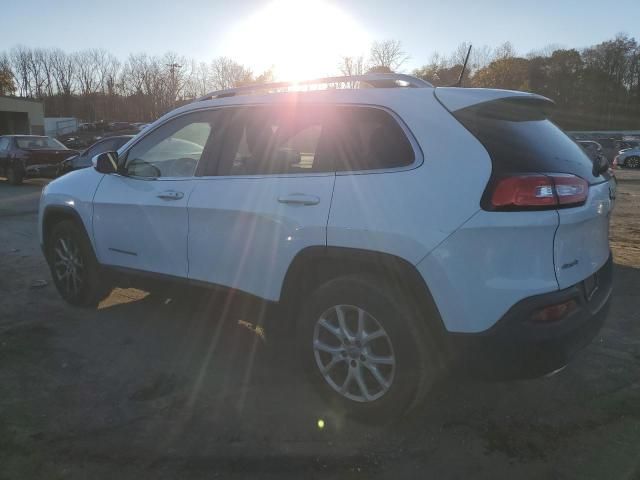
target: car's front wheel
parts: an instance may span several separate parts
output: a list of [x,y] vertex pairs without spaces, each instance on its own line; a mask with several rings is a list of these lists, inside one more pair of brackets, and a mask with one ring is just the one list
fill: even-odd
[[68,303],[78,306],[95,306],[110,293],[110,289],[100,275],[100,267],[95,256],[91,245],[84,231],[74,221],[62,221],[54,226],[47,243],[47,256],[54,282],[59,293]]
[[424,330],[410,305],[411,301],[390,284],[370,275],[351,275],[330,280],[313,292],[302,314],[302,324],[297,328],[300,360],[308,376],[333,409],[363,420],[374,422],[386,422],[408,411],[424,390],[434,382],[437,370],[435,362],[431,361],[433,352],[429,352],[424,341]]

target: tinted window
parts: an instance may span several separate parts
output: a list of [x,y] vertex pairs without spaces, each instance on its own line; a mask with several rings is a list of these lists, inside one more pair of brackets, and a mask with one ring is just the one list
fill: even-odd
[[485,103],[457,111],[453,115],[477,137],[487,150],[492,160],[494,176],[515,173],[533,172],[538,173],[567,173],[577,175],[590,182],[600,181],[593,174],[593,163],[581,147],[554,124],[548,117],[543,105],[535,103],[526,103],[521,101],[501,100]]
[[409,165],[414,162],[414,153],[412,147],[403,130],[389,113],[377,108],[357,107],[342,107],[338,109],[339,115],[335,149],[336,153],[335,171],[354,171],[395,168]]
[[0,150],[4,150],[8,149],[9,145],[9,139],[5,137],[4,138],[0,138]]
[[313,105],[297,106],[282,106],[277,108],[261,107],[249,107],[228,112],[218,175],[231,175],[283,174],[337,171],[356,171],[393,168],[409,165],[414,162],[414,152],[404,132],[392,116],[381,109],[364,107],[321,107]]
[[317,107],[299,108],[288,106],[276,107],[252,107],[233,109],[225,112],[227,128],[225,130],[218,171],[218,175],[249,175],[306,173],[332,170],[330,156],[323,152],[322,144],[327,142],[329,129],[325,121],[326,110]]
[[216,114],[210,111],[185,115],[172,120],[149,134],[131,148],[126,155],[126,170],[129,175],[143,177],[188,177],[194,175],[198,162],[203,155],[206,146],[213,130],[213,124]]

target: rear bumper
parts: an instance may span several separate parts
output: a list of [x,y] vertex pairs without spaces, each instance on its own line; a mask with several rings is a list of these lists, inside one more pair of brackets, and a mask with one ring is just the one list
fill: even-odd
[[[611,299],[612,283],[612,256],[597,273],[597,288],[589,296],[584,281],[560,291],[529,297],[517,303],[490,330],[477,334],[449,334],[449,340],[453,350],[455,370],[459,373],[475,377],[502,379],[532,378],[541,376],[564,367],[575,353],[590,343],[602,326],[607,315]],[[530,320],[532,313],[546,306],[560,303],[574,298],[577,306],[570,314],[560,320],[546,324],[535,323]]]

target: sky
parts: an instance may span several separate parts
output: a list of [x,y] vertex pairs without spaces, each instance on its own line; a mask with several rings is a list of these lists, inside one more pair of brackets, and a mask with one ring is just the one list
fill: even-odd
[[419,0],[178,0],[174,1],[158,0],[2,0],[1,16],[3,25],[0,51],[18,44],[34,47],[59,47],[68,52],[89,48],[104,48],[123,60],[131,53],[144,52],[158,56],[167,51],[206,61],[218,56],[229,56],[245,64],[257,73],[275,64],[278,77],[335,74],[339,56],[365,54],[372,40],[399,39],[410,59],[402,66],[405,72],[428,62],[434,51],[449,55],[462,41],[494,47],[508,40],[521,55],[551,44],[572,48],[583,48],[611,38],[621,31],[633,36],[640,36],[640,0],[617,0],[614,9],[599,0],[570,1],[554,0],[521,1]]

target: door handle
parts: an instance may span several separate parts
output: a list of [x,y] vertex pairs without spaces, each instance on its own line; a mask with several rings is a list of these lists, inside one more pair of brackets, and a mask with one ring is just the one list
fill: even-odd
[[184,196],[183,192],[171,191],[165,191],[158,194],[157,197],[158,198],[165,200],[179,200],[183,198]]
[[297,193],[286,195],[277,198],[279,203],[294,205],[302,205],[307,206],[312,205],[316,205],[320,202],[320,198],[316,196]]

